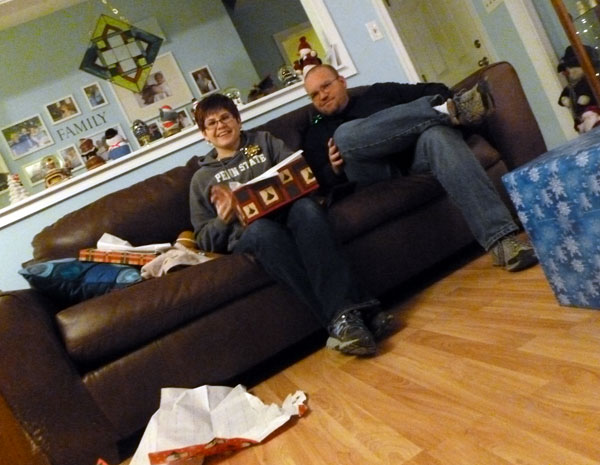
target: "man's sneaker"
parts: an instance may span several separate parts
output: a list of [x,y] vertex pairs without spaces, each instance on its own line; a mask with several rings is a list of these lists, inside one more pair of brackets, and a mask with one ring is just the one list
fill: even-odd
[[374,339],[378,341],[382,339],[390,333],[393,328],[394,314],[386,311],[379,311],[369,318],[366,318],[367,322],[367,326],[373,335]]
[[487,80],[481,79],[475,86],[470,89],[463,89],[456,93],[448,102],[448,109],[450,113],[450,117],[453,123],[468,126],[478,125],[494,111],[495,107],[494,100],[491,94]]
[[336,350],[346,354],[355,355],[373,355],[376,351],[376,345],[372,334],[365,325],[358,310],[352,310],[340,314],[328,327],[329,337],[326,344],[328,348]]
[[493,245],[490,251],[494,265],[505,267],[505,269],[512,272],[522,270],[531,267],[539,262],[532,247],[524,242],[518,239],[515,235],[511,234],[501,239]]

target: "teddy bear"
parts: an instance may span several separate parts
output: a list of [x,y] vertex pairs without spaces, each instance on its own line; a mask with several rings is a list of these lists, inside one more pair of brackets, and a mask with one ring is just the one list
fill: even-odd
[[[574,122],[574,129],[581,134],[586,132],[600,124],[600,108],[589,85],[572,46],[568,46],[556,69],[560,73],[566,78],[567,84],[560,95],[558,104],[570,109]],[[595,69],[600,68],[600,58],[597,51],[589,46],[583,45]]]

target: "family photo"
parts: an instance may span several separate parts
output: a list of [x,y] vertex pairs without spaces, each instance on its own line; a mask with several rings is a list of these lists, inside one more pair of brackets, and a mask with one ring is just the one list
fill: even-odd
[[104,94],[101,88],[98,83],[94,83],[83,87],[83,91],[87,99],[89,105],[91,109],[97,108],[107,104],[108,103]]
[[205,66],[201,68],[190,73],[201,95],[203,96],[219,89],[214,78],[208,66]]
[[64,166],[69,169],[73,171],[84,167],[84,163],[79,153],[74,145],[70,145],[58,151],[60,157],[64,160]]
[[8,188],[8,179],[9,171],[4,160],[0,153],[0,192],[1,192]]
[[40,116],[41,115],[35,115],[30,117],[2,129],[2,135],[8,145],[11,155],[15,160],[29,154],[48,146],[52,145],[54,142]]
[[157,57],[146,83],[140,92],[133,92],[120,86],[112,84],[118,103],[130,123],[138,119],[146,122],[158,116],[160,107],[167,105],[174,109],[189,103],[193,96],[188,84],[182,74],[172,53],[168,52]]
[[81,112],[73,96],[67,96],[63,98],[47,105],[46,104],[46,109],[53,124],[57,124],[81,114]]
[[140,107],[144,107],[160,101],[168,97],[172,96],[172,92],[163,72],[159,71],[150,75],[147,82],[139,93],[135,93],[135,97]]

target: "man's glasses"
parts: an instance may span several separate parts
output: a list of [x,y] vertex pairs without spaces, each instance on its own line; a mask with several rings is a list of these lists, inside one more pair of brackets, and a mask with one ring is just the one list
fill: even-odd
[[334,82],[338,80],[337,76],[336,78],[327,81],[322,84],[321,85],[317,91],[312,92],[308,94],[310,99],[314,100],[321,95],[319,93],[327,91]]
[[216,129],[219,123],[226,125],[230,124],[234,118],[233,117],[230,113],[226,113],[217,118],[212,118],[205,120],[204,124],[204,128],[207,129],[212,130]]

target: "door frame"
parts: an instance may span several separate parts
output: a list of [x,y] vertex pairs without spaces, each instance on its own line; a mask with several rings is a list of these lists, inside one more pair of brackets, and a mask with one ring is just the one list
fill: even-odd
[[[560,94],[564,86],[555,71],[556,67],[556,58],[549,45],[549,40],[535,9],[530,0],[512,0],[503,2],[508,11],[512,21],[538,77],[540,86],[544,95],[548,101],[563,132],[565,139],[570,139],[576,136],[572,128],[572,121],[569,115],[554,104],[555,96]],[[398,33],[387,8],[384,4],[384,0],[372,0],[373,6],[396,55],[407,76],[408,82],[415,83],[420,82],[420,78],[412,61]],[[498,54],[489,37],[471,0],[464,0],[466,6],[477,20],[475,24],[488,44],[491,62],[498,61]]]
[[547,34],[531,0],[513,0],[508,2],[504,2],[531,62],[538,76],[540,85],[558,121],[566,140],[571,139],[577,136],[573,129],[573,123],[571,115],[556,104],[557,96],[563,91],[564,85],[560,80],[556,71],[557,61],[556,56],[551,46]]
[[[404,69],[410,83],[416,83],[422,81],[399,34],[388,10],[384,3],[385,0],[371,0],[384,30],[391,42],[392,46]],[[490,55],[490,63],[498,61],[498,55],[485,29],[481,23],[479,17],[470,0],[463,0],[472,17],[476,19],[474,23],[479,35],[485,43]]]

